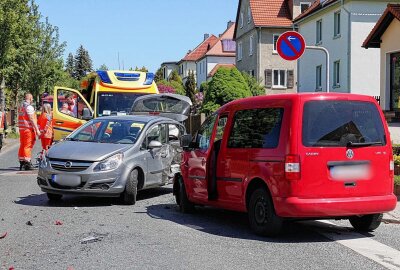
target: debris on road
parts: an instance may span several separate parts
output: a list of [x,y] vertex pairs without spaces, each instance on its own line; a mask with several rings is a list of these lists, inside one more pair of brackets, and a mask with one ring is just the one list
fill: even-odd
[[27,221],[26,224],[26,225],[31,226],[33,226],[33,223],[31,221]]
[[8,233],[6,232],[0,235],[0,239],[2,239],[6,237]]
[[56,220],[55,223],[55,225],[63,225],[63,222],[59,220]]
[[83,238],[80,242],[82,244],[86,244],[102,241],[104,237],[108,235],[109,234],[101,234],[93,233],[93,234],[87,237]]

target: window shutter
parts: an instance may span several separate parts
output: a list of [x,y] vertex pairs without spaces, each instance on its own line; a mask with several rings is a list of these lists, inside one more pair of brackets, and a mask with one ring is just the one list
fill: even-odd
[[268,88],[272,88],[272,69],[266,69],[265,72],[265,86]]
[[293,88],[294,86],[294,70],[288,70],[287,73],[288,78],[287,79],[287,88]]

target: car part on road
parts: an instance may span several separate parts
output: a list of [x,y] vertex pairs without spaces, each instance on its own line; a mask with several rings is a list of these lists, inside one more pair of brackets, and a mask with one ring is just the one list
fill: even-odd
[[61,200],[63,195],[59,194],[49,193],[47,193],[47,198],[48,196],[49,201],[59,201]]
[[356,216],[350,217],[349,220],[351,224],[354,228],[355,230],[363,232],[370,232],[378,228],[381,223],[383,216],[383,214],[370,214],[372,215]]
[[258,188],[251,194],[248,211],[249,221],[251,227],[255,233],[264,236],[272,236],[277,235],[280,231],[282,227],[282,219],[276,215],[272,201],[267,191],[263,188]]
[[136,202],[137,193],[138,179],[138,171],[139,170],[135,169],[130,173],[128,181],[126,182],[126,186],[124,191],[122,194],[123,202],[128,205],[134,205]]

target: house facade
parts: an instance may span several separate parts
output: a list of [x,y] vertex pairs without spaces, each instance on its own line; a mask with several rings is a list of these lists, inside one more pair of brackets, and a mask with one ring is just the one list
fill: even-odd
[[312,1],[308,0],[301,1],[295,0],[239,0],[234,37],[236,41],[236,65],[239,70],[247,72],[252,75],[261,83],[265,86],[266,94],[293,92],[297,92],[297,66],[296,61],[287,61],[283,59],[278,55],[276,45],[277,40],[280,35],[287,31],[293,30],[292,19],[310,6]]
[[400,111],[400,4],[389,4],[371,32],[363,43],[363,47],[369,50],[378,50],[380,54],[380,102],[381,108],[385,111]]
[[196,79],[197,73],[197,71],[196,62],[203,57],[206,53],[208,51],[218,42],[218,38],[217,37],[213,35],[205,34],[204,39],[195,49],[188,52],[183,59],[178,62],[178,70],[179,74],[182,78],[184,85],[189,75],[189,72],[193,72]]
[[196,63],[196,78],[197,88],[200,88],[201,83],[205,82],[212,77],[211,71],[218,65],[234,65],[236,61],[235,57],[236,55],[236,44],[233,38],[234,31],[235,27],[235,23],[230,21],[227,25],[227,29],[219,36],[218,40]]
[[379,50],[366,50],[361,47],[365,38],[369,34],[390,1],[344,0],[317,0],[303,13],[294,20],[294,24],[305,39],[307,45],[323,47],[328,50],[330,59],[328,64],[329,74],[329,89],[327,89],[327,65],[324,52],[307,49],[303,56],[298,61],[298,92],[310,92],[323,91],[353,93],[380,96],[380,81],[379,77],[380,69]]
[[165,62],[161,64],[161,69],[163,74],[163,78],[164,80],[168,80],[173,70],[178,70],[178,66],[177,62]]

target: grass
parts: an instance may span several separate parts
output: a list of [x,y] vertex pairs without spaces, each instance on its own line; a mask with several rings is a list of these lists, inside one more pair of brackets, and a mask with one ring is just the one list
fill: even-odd
[[19,138],[19,134],[15,132],[11,132],[7,134],[7,138],[10,139],[18,139]]
[[400,175],[395,175],[394,178],[394,183],[395,185],[399,185],[400,187]]

